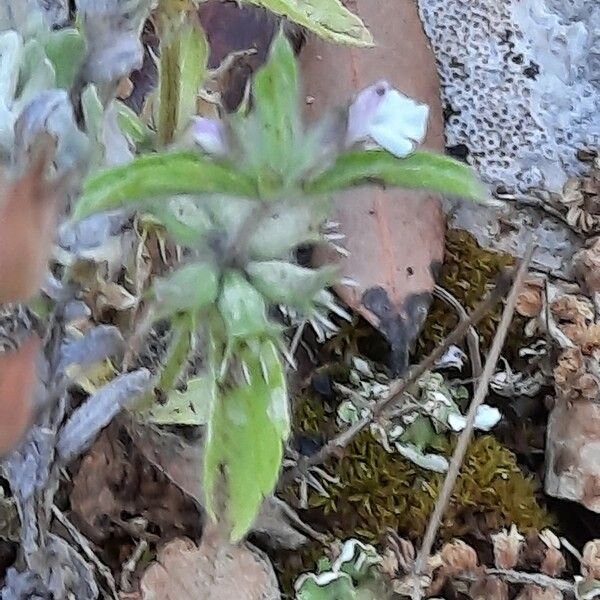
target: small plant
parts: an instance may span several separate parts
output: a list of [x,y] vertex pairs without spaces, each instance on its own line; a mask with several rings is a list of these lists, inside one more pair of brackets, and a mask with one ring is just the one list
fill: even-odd
[[343,545],[338,556],[333,562],[325,558],[319,561],[317,573],[307,573],[300,576],[295,584],[296,596],[297,600],[382,600],[390,595],[391,591],[386,592],[385,582],[377,567],[382,561],[382,557],[378,555],[374,547],[363,543],[355,539],[349,539]]
[[[207,348],[205,387],[194,397],[186,394],[186,402],[211,403],[208,411],[199,407],[198,413],[209,413],[204,459],[204,480],[207,511],[227,524],[233,540],[240,539],[252,524],[263,498],[274,490],[282,460],[284,444],[290,429],[286,379],[282,360],[285,350],[281,326],[271,318],[270,308],[281,305],[328,324],[327,311],[335,307],[333,296],[325,289],[335,280],[335,268],[328,266],[318,269],[303,268],[292,259],[298,245],[326,243],[320,227],[331,213],[330,195],[351,187],[371,183],[432,190],[473,199],[482,197],[482,189],[466,166],[446,157],[413,150],[425,135],[428,107],[413,102],[382,82],[364,90],[348,108],[327,116],[313,128],[304,130],[300,117],[300,93],[296,65],[291,47],[281,33],[273,43],[268,63],[256,76],[252,91],[253,110],[243,109],[221,122],[197,117],[189,132],[200,149],[143,155],[127,165],[99,173],[88,180],[73,213],[76,221],[103,210],[141,209],[154,215],[177,243],[184,247],[185,262],[166,277],[155,281],[149,293],[151,320],[169,319],[174,333],[165,364],[155,388],[163,396],[176,387],[191,349],[194,333],[202,330]],[[373,149],[362,149],[367,142]]]

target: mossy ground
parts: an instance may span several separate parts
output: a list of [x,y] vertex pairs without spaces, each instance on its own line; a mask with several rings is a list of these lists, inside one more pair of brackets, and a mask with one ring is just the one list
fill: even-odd
[[[391,528],[400,535],[418,541],[423,534],[443,480],[443,475],[423,470],[397,454],[387,452],[367,431],[360,434],[346,449],[343,456],[331,458],[324,466],[325,471],[340,478],[337,484],[323,482],[329,498],[313,493],[309,496],[310,509],[305,516],[336,538],[354,537],[376,544],[381,541],[386,529]],[[440,541],[471,534],[485,535],[514,523],[520,530],[539,529],[552,524],[552,517],[537,501],[535,482],[520,469],[515,456],[492,435],[474,437],[470,445],[462,470],[440,529]],[[454,295],[468,311],[476,307],[501,271],[515,262],[513,257],[481,249],[470,233],[449,229],[446,239],[446,257],[437,282]],[[309,435],[320,434],[330,437],[336,426],[334,417],[317,395],[303,394],[296,403],[294,431]],[[451,307],[435,299],[415,351],[415,361],[440,343],[458,322],[458,317]],[[369,340],[368,325],[361,321],[345,328],[326,348],[328,359],[337,356],[338,363],[332,368],[344,371],[351,355],[359,354]],[[311,544],[300,552],[280,556],[277,565],[284,589],[290,594],[293,573],[312,568],[323,551],[319,544]],[[483,354],[491,342],[502,313],[501,303],[478,326]],[[523,343],[524,320],[518,318],[513,322],[505,351],[509,359]],[[455,440],[447,438],[445,451],[450,456]],[[296,494],[293,488],[283,491],[289,499]]]

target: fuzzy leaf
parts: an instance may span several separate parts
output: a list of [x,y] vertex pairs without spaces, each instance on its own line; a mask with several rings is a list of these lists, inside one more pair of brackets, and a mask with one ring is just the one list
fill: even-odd
[[315,296],[321,289],[333,283],[336,276],[337,269],[331,266],[315,269],[309,269],[284,261],[251,262],[246,269],[253,285],[267,298],[275,304],[283,304],[304,309],[309,309]]
[[283,16],[299,24],[323,38],[338,43],[364,47],[373,45],[373,38],[359,17],[350,12],[339,0],[304,0],[300,3],[296,0],[246,0],[251,3],[266,8],[276,14]]
[[198,426],[205,425],[208,421],[215,392],[214,380],[208,376],[193,378],[187,382],[187,389],[182,392],[176,390],[169,393],[166,405],[156,404],[148,413],[146,417],[150,422],[161,425],[177,425]]
[[304,243],[317,242],[320,238],[319,225],[328,215],[328,203],[321,198],[314,202],[307,198],[300,203],[281,205],[280,203],[274,204],[272,210],[261,223],[257,226],[256,231],[251,237],[248,243],[249,255],[256,260],[265,260],[287,258],[295,248]]
[[282,427],[281,406],[273,407],[274,397],[278,405],[283,396],[281,386],[284,376],[282,365],[272,360],[274,348],[269,342],[263,342],[258,349],[247,347],[240,357],[250,378],[247,384],[224,392],[216,398],[207,430],[204,471],[204,485],[207,511],[215,518],[217,503],[225,502],[225,520],[231,529],[231,537],[234,542],[241,539],[254,522],[264,498],[271,494],[276,483],[283,455],[282,439],[289,429]]
[[205,77],[208,57],[208,45],[202,29],[193,21],[181,22],[179,17],[173,20],[162,13],[160,57],[159,68],[159,103],[157,107],[158,136],[162,145],[171,142],[174,134],[188,125],[191,117],[196,113],[197,95]]
[[156,202],[149,208],[149,212],[156,217],[172,237],[175,242],[185,246],[194,247],[200,246],[205,239],[206,235],[213,227],[212,221],[202,206],[189,197],[185,196],[179,196],[167,202],[161,201]]
[[53,65],[47,57],[43,46],[38,40],[32,39],[25,44],[18,91],[19,97],[19,105],[24,106],[34,98],[39,92],[56,87],[56,73]]
[[152,286],[151,293],[156,301],[157,317],[161,318],[183,312],[196,312],[211,304],[216,300],[218,291],[218,272],[212,264],[196,262],[185,265],[175,270],[166,277],[157,279]]
[[267,307],[261,294],[241,275],[235,271],[228,271],[223,278],[222,289],[218,304],[220,313],[226,329],[227,335],[230,340],[260,336],[273,331],[274,327],[267,318]]
[[253,197],[256,193],[256,188],[253,180],[230,167],[193,153],[181,153],[143,155],[127,165],[104,171],[88,179],[84,186],[83,193],[74,211],[73,219],[77,221],[93,213],[125,207],[133,207],[144,200],[179,194],[204,194],[219,193]]
[[53,33],[46,42],[45,49],[46,55],[53,65],[56,73],[56,86],[60,88],[70,89],[73,83],[85,56],[85,41],[80,32],[73,28],[66,28]]
[[261,163],[280,177],[284,177],[294,166],[294,148],[301,134],[299,115],[299,95],[297,67],[293,51],[284,34],[280,31],[272,45],[267,63],[256,75],[253,87],[255,113],[249,118],[257,120],[259,138],[257,151],[259,152]]
[[478,181],[472,169],[466,165],[446,156],[425,152],[417,152],[405,158],[397,158],[385,151],[358,151],[341,155],[332,167],[306,185],[306,192],[326,194],[357,186],[375,182],[385,185],[413,189],[424,189],[444,194],[476,200],[482,200],[485,196],[484,188]]

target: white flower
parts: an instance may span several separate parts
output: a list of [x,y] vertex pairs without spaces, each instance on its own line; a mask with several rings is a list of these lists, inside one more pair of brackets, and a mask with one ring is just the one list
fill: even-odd
[[416,146],[423,141],[426,132],[429,110],[427,105],[416,102],[395,89],[386,81],[381,81],[360,92],[349,108],[346,146],[352,146],[359,142],[373,142],[398,157],[405,157],[415,150]]

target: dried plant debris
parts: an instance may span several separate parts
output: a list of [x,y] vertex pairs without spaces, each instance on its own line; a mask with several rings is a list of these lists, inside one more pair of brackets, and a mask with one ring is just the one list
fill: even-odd
[[561,194],[547,193],[546,201],[562,215],[569,226],[578,232],[587,235],[600,233],[600,156],[589,155],[590,163],[588,172],[583,176],[571,178],[566,182]]
[[235,597],[241,600],[279,600],[280,594],[275,574],[267,557],[256,548],[246,544],[232,546],[222,545],[205,534],[203,541],[199,547],[187,538],[178,538],[168,543],[159,550],[157,561],[150,566],[141,578],[141,600],[180,600],[190,598],[204,598],[214,600],[230,600]]
[[526,537],[520,534],[513,525],[510,532],[503,531],[492,537],[493,561],[487,541],[478,545],[478,550],[460,539],[454,539],[444,544],[438,552],[428,558],[423,574],[418,579],[414,573],[415,550],[411,542],[390,530],[380,550],[352,538],[342,542],[334,542],[327,551],[327,556],[318,559],[316,571],[302,574],[295,582],[296,596],[299,600],[334,600],[352,598],[412,598],[417,588],[420,598],[436,599],[454,597],[476,600],[506,600],[514,598],[547,600],[575,596],[578,600],[593,598],[586,590],[599,590],[600,581],[595,580],[588,564],[595,559],[594,546],[598,541],[590,542],[584,549],[580,575],[563,576],[567,550],[551,530],[533,531]]

